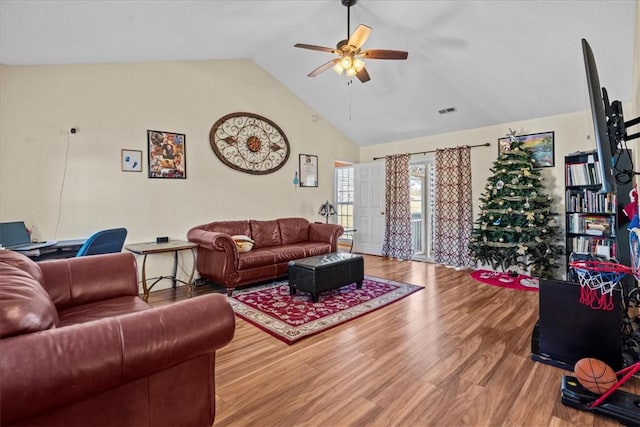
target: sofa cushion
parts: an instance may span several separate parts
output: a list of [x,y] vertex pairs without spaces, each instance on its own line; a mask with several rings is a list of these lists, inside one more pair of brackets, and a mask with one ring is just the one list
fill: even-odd
[[205,229],[208,231],[223,233],[230,235],[250,235],[251,231],[249,221],[242,220],[240,221],[219,221],[213,222],[206,224]]
[[281,238],[278,224],[278,220],[258,221],[260,220],[250,220],[251,236],[255,241],[254,248],[261,248],[281,245]]
[[112,317],[149,309],[152,307],[137,296],[123,296],[100,301],[61,309],[59,313],[59,327]]
[[37,264],[23,255],[10,251],[0,251],[0,338],[24,334],[54,328],[58,322],[57,311],[51,299],[39,282],[31,273],[37,277],[41,277],[41,272]]
[[309,240],[309,222],[304,218],[284,218],[278,220],[282,243],[283,245],[299,243],[300,242],[305,242]]

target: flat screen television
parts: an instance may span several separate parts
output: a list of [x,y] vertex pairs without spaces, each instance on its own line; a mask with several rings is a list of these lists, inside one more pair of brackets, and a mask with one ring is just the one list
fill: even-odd
[[602,181],[602,185],[599,192],[606,193],[611,192],[616,190],[616,183],[614,169],[614,154],[616,150],[616,143],[609,135],[606,110],[610,108],[605,89],[600,86],[599,78],[593,53],[588,41],[582,38],[582,46],[590,103],[598,161],[599,174]]

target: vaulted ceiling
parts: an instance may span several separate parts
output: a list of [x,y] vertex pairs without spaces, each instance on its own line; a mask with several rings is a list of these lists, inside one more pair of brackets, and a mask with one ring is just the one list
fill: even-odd
[[[636,0],[502,0],[478,1],[360,0],[351,9],[351,32],[361,23],[374,28],[363,49],[396,49],[410,52],[407,61],[367,60],[366,65],[372,80],[364,84],[329,70],[312,79],[305,75],[332,58],[331,53],[293,48],[296,42],[332,47],[347,36],[347,9],[340,0],[226,1],[129,0],[123,1],[0,0],[0,64],[14,65],[132,62],[166,60],[251,59],[357,144],[362,146],[589,109],[589,104],[580,40],[586,37],[594,51],[602,84],[606,86],[612,99],[631,101]],[[457,112],[441,115],[437,110],[454,107]]]

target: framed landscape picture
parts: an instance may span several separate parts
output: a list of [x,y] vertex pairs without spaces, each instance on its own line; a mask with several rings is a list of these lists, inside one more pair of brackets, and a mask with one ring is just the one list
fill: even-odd
[[[552,131],[547,132],[516,136],[516,139],[522,143],[522,148],[530,153],[533,160],[534,167],[538,168],[551,167],[555,166],[554,155],[554,132]],[[498,138],[499,155],[511,148],[511,141],[510,137]]]
[[186,179],[186,166],[185,135],[177,133],[152,130],[147,130],[148,144],[148,178]]

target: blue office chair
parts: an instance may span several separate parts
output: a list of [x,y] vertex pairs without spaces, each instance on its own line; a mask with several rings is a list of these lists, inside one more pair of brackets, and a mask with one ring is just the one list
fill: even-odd
[[76,255],[78,257],[83,256],[121,252],[126,238],[127,232],[127,228],[116,228],[99,231],[90,236],[78,251]]

